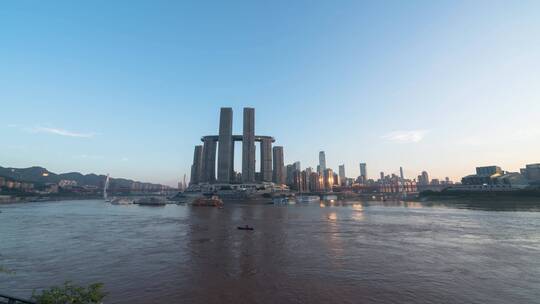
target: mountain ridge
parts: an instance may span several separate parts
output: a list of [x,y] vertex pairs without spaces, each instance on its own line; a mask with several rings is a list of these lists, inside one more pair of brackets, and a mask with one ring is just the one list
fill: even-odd
[[[76,181],[78,186],[88,186],[103,187],[107,175],[99,175],[94,173],[84,174],[79,172],[55,173],[50,171],[43,167],[38,166],[34,166],[26,168],[20,168],[4,167],[0,166],[0,176],[14,181],[35,183],[39,184],[54,183],[58,184],[62,180],[69,180]],[[140,187],[146,188],[169,187],[164,185],[159,184],[136,181],[124,178],[110,178],[109,181],[110,188],[132,188],[135,183]]]

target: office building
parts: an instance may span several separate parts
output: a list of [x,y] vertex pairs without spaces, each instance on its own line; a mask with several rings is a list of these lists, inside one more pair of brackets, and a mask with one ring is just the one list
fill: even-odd
[[340,165],[339,166],[339,179],[340,183],[338,184],[343,185],[346,181],[345,167],[344,164]]
[[360,176],[361,176],[364,183],[367,182],[368,177],[367,172],[367,170],[366,163],[360,163]]
[[324,151],[320,151],[319,154],[319,173],[324,173],[326,169],[326,160],[325,153]]
[[281,146],[274,146],[273,149],[273,182],[280,185],[285,184],[284,173],[284,166],[283,151],[283,147]]

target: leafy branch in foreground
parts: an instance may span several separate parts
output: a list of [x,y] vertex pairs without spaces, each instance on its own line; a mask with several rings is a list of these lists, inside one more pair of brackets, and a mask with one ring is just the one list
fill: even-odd
[[43,291],[39,294],[33,293],[32,300],[36,301],[39,304],[97,304],[102,303],[102,299],[107,295],[102,289],[104,284],[100,283],[92,284],[85,288],[86,287],[77,286],[68,281],[64,283],[64,286],[54,286],[49,289]]

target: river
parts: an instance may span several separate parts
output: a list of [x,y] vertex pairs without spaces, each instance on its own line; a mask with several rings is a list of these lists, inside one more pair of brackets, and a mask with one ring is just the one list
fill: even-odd
[[[377,203],[373,202],[276,206],[270,205],[229,204],[223,209],[169,205],[162,207],[124,206],[112,205],[96,200],[0,205],[0,265],[14,273],[0,273],[0,293],[29,298],[32,291],[69,281],[79,284],[103,282],[108,293],[104,303],[483,303],[540,303],[540,213],[535,210],[501,211],[483,210],[414,203]],[[255,231],[239,231],[236,227],[245,224],[255,227]]]

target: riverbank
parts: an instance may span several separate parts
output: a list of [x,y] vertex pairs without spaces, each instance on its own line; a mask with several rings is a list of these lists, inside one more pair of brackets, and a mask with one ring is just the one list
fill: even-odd
[[53,197],[45,196],[40,196],[24,197],[20,196],[0,195],[0,205],[14,204],[21,203],[45,202],[56,201],[82,200],[88,200],[99,199],[99,196],[51,196]]

